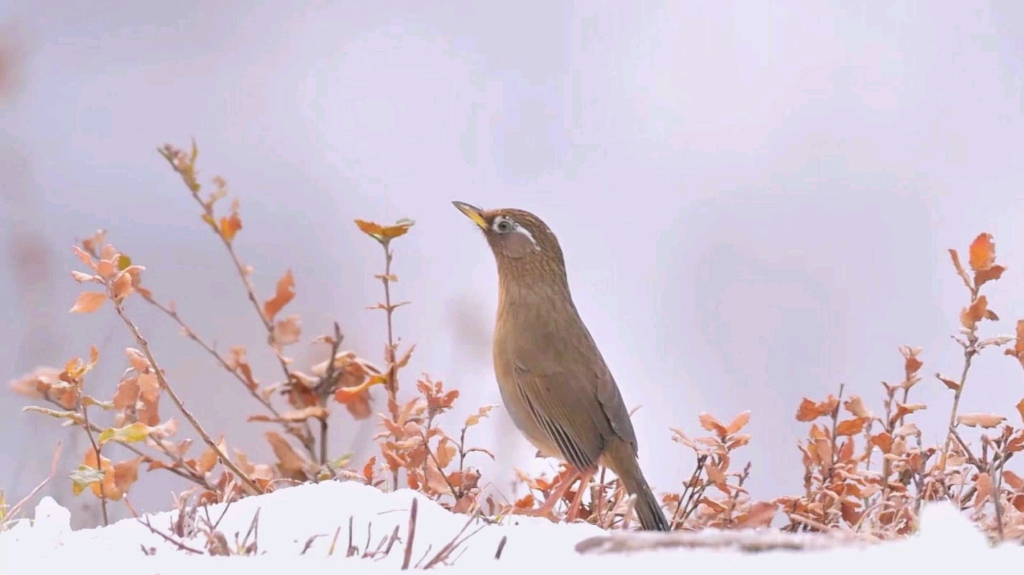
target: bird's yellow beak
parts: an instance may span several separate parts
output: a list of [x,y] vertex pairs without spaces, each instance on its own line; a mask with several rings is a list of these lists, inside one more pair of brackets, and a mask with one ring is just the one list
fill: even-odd
[[482,215],[482,210],[476,207],[466,203],[458,201],[452,201],[453,205],[461,212],[479,226],[482,230],[487,230],[489,226],[487,222]]

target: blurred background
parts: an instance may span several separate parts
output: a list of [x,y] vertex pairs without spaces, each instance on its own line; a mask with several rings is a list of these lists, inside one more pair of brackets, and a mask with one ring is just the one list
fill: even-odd
[[[395,244],[396,298],[414,301],[396,313],[397,332],[417,348],[404,379],[407,389],[422,371],[462,391],[457,422],[481,405],[499,402],[488,351],[497,293],[495,266],[480,233],[448,203],[455,198],[485,207],[520,206],[543,217],[562,240],[576,303],[631,405],[643,405],[635,417],[643,466],[656,490],[676,490],[692,469],[694,457],[670,439],[670,426],[697,435],[699,411],[727,420],[749,408],[754,440],[735,457],[753,461],[750,489],[757,498],[800,492],[802,473],[796,442],[807,432],[793,417],[802,396],[822,399],[843,384],[880,412],[881,382],[902,380],[901,344],[924,346],[925,378],[910,396],[930,405],[917,421],[930,441],[941,438],[953,397],[931,374],[959,372],[962,354],[950,339],[967,293],[950,265],[947,247],[964,250],[978,232],[992,232],[1006,275],[986,290],[1002,322],[984,325],[984,334],[1012,333],[1014,319],[1024,316],[1024,237],[1016,234],[1024,169],[1024,4],[1013,1],[851,3],[835,1],[741,2],[447,2],[152,2],[7,0],[0,4],[0,365],[10,380],[40,365],[60,366],[97,344],[102,360],[88,382],[96,395],[108,397],[125,367],[124,348],[132,344],[109,307],[88,316],[67,313],[79,289],[68,273],[79,266],[69,247],[97,229],[146,268],[145,281],[158,298],[175,300],[184,319],[222,349],[245,344],[258,378],[271,383],[279,372],[231,263],[181,183],[154,148],[197,138],[202,179],[222,174],[241,203],[244,226],[235,243],[265,299],[284,270],[293,269],[298,295],[285,311],[302,315],[305,342],[340,321],[348,348],[377,361],[383,353],[382,313],[364,309],[380,299],[381,250],[351,220],[414,218],[418,224]],[[259,406],[170,322],[140,300],[127,305],[181,394],[210,431],[261,460],[271,457],[258,425],[244,422]],[[93,497],[72,498],[66,474],[80,462],[85,440],[46,417],[20,412],[28,400],[0,386],[0,481],[14,501],[47,475],[55,442],[65,442],[59,478],[46,489],[85,526],[99,521]],[[995,411],[1011,416],[1024,391],[1021,365],[993,350],[980,357],[964,395],[962,411]],[[507,491],[515,467],[546,470],[499,409],[470,435],[499,454],[484,479]],[[132,502],[144,511],[166,508],[183,484],[156,472],[136,485]],[[374,423],[347,423],[342,411],[332,428],[334,450],[369,456]],[[302,344],[289,350],[301,368],[319,357]]]

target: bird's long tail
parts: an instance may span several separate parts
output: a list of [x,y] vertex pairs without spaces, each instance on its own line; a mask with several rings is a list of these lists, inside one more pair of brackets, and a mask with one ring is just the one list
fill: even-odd
[[628,493],[635,496],[635,511],[643,530],[652,531],[670,531],[670,526],[658,500],[652,491],[644,476],[637,460],[631,449],[622,449],[628,445],[623,442],[618,448],[609,450],[606,454],[606,458],[608,465],[622,481]]

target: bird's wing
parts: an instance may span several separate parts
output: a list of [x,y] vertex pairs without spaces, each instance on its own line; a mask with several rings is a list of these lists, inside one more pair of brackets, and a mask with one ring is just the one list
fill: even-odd
[[563,458],[576,468],[582,470],[593,468],[597,463],[604,449],[606,441],[612,430],[601,403],[598,399],[594,382],[579,380],[571,370],[547,370],[526,368],[522,363],[516,362],[515,371],[517,390],[522,396],[525,404],[535,420],[562,454]]
[[597,376],[596,394],[611,427],[617,436],[630,445],[635,455],[638,451],[638,444],[634,428],[632,424],[629,412],[621,395],[620,391],[609,370],[602,360],[601,369]]

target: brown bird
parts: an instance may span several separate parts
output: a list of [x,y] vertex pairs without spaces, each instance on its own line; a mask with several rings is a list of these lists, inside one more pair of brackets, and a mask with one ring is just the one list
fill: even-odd
[[559,458],[573,466],[574,472],[540,508],[547,513],[578,477],[582,482],[570,510],[570,518],[578,509],[583,489],[600,464],[612,470],[622,481],[627,491],[636,497],[635,511],[644,530],[669,531],[669,524],[638,463],[636,435],[620,391],[592,337],[580,317],[571,296],[562,251],[555,235],[545,223],[529,212],[516,209],[483,210],[457,200],[452,204],[481,228],[496,259],[499,277],[499,300],[492,351],[495,373],[504,405],[516,426],[543,456]]

